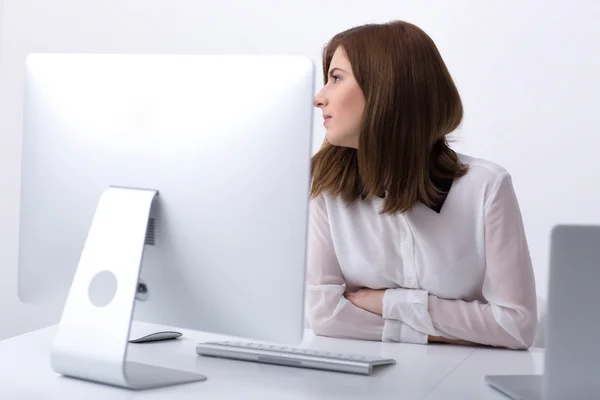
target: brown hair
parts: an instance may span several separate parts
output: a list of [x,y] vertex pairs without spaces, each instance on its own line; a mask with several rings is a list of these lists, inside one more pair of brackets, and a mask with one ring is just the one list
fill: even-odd
[[323,71],[325,82],[334,52],[340,45],[346,51],[354,76],[365,97],[365,108],[360,128],[358,149],[333,146],[326,139],[321,148],[312,158],[312,196],[317,196],[325,191],[341,196],[346,203],[352,203],[362,196],[381,195],[387,191],[382,213],[392,214],[410,210],[417,200],[428,206],[438,205],[444,195],[433,182],[457,178],[467,173],[467,166],[460,163],[457,154],[449,147],[446,135],[456,129],[462,120],[463,110],[459,93],[436,46],[430,37],[417,26],[400,20],[384,24],[367,24],[337,34],[326,46],[323,53]]

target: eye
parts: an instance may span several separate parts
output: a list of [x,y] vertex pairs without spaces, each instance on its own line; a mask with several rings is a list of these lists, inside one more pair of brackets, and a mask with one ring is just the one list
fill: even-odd
[[332,77],[334,83],[338,82],[341,78],[339,75],[334,75],[330,76]]

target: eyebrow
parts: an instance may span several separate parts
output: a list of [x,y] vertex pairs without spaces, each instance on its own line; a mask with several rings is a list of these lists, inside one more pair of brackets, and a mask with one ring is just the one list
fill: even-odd
[[342,69],[337,67],[334,68],[329,71],[329,75],[332,76],[335,71],[345,72],[347,72]]

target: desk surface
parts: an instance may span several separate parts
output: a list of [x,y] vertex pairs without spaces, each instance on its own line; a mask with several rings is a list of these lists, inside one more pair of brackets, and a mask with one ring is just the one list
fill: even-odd
[[[491,373],[542,373],[542,350],[521,351],[501,350],[445,345],[418,345],[347,340],[318,337],[308,331],[300,347],[378,356],[393,357],[398,361],[395,365],[379,368],[372,376],[365,376],[212,358],[198,357],[195,352],[195,344],[199,341],[224,340],[228,337],[183,330],[184,337],[175,341],[130,345],[128,359],[147,363],[203,373],[208,376],[207,381],[145,391],[132,391],[63,377],[53,372],[49,363],[49,353],[56,327],[49,327],[0,342],[0,399],[37,399],[82,398],[87,400],[104,399],[234,399],[238,398],[267,400],[272,399],[418,399],[432,400],[441,399],[506,399],[483,382],[484,375]],[[142,331],[148,327],[139,325],[134,328]]]
[[487,348],[478,348],[455,369],[431,392],[422,400],[478,399],[487,400],[508,400],[505,396],[489,387],[484,380],[484,375],[505,374],[543,374],[544,349],[534,348],[527,351],[516,351]]

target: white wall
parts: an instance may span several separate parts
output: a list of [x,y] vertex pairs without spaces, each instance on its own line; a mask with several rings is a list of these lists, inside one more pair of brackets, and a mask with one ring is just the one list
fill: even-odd
[[[600,2],[556,0],[549,3],[483,0],[423,1],[374,0],[304,0],[295,2],[270,0],[204,0],[5,0],[0,63],[0,339],[56,322],[60,311],[28,307],[19,303],[16,293],[21,111],[22,65],[26,54],[35,51],[96,52],[247,53],[304,54],[319,60],[321,48],[333,34],[356,24],[402,19],[415,23],[425,29],[437,43],[456,81],[464,100],[466,114],[456,149],[490,159],[503,165],[512,173],[523,211],[540,293],[545,294],[547,283],[547,256],[548,234],[552,224],[563,222],[600,223],[600,210],[597,206],[598,161],[600,105],[600,49],[597,39],[600,35]],[[315,150],[325,134],[317,120]]]

